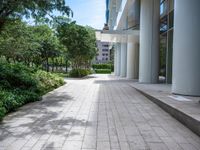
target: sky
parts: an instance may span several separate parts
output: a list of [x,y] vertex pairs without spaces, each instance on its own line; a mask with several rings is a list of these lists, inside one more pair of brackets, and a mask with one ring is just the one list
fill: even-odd
[[73,19],[74,20],[80,25],[88,25],[96,29],[102,29],[104,25],[105,21],[105,11],[106,7],[105,0],[66,0],[66,4],[71,8],[74,14]]

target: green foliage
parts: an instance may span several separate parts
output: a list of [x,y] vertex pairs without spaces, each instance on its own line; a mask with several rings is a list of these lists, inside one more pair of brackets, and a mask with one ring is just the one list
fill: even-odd
[[79,25],[76,25],[75,22],[71,22],[73,23],[67,23],[59,26],[57,30],[58,34],[58,36],[62,44],[65,45],[68,51],[68,57],[70,60],[72,64],[72,68],[75,69],[89,68],[90,66],[91,61],[96,54],[96,39],[94,30],[88,27],[84,27]]
[[114,66],[111,64],[93,64],[92,66],[96,73],[101,73],[104,74],[102,73],[109,74],[114,70]]
[[0,40],[0,54],[5,56],[7,59],[7,60],[11,58],[15,61],[16,60],[20,61],[31,58],[34,58],[37,53],[38,55],[38,52],[36,51],[40,45],[34,40],[35,38],[31,28],[29,27],[24,23],[18,20],[11,23],[7,24],[1,33]]
[[32,29],[34,33],[36,42],[38,43],[40,47],[38,47],[38,54],[39,54],[35,60],[36,65],[37,64],[40,64],[45,62],[46,66],[46,70],[49,71],[49,58],[53,59],[60,56],[62,53],[66,51],[65,47],[59,42],[58,38],[54,35],[52,30],[46,25],[42,25],[38,26],[32,27]]
[[111,69],[95,69],[95,73],[100,74],[111,74]]
[[0,63],[0,121],[5,115],[5,114],[9,112],[14,111],[19,107],[27,103],[36,101],[40,100],[40,96],[51,90],[60,86],[64,84],[64,80],[56,75],[39,70],[27,67],[21,64],[16,64]]
[[46,25],[33,26],[29,26],[19,20],[6,25],[4,29],[5,30],[2,30],[0,38],[0,55],[4,56],[8,62],[22,62],[28,66],[30,66],[30,64],[38,66],[43,66],[48,72],[49,70],[49,61],[52,60],[54,66],[59,64],[54,63],[55,59],[60,58],[66,58],[66,48],[61,44],[56,36],[50,27]]
[[13,92],[3,91],[1,89],[0,95],[3,108],[5,108],[6,112],[14,111],[14,110],[21,105],[18,103],[17,102],[18,96],[12,93]]
[[90,74],[91,74],[91,70],[87,69],[74,69],[70,71],[69,74],[70,77],[77,77],[78,78],[86,76]]
[[[113,45],[112,48],[110,50],[110,62],[113,66],[114,64],[114,51],[115,47]],[[114,69],[113,70],[114,72]]]
[[111,72],[114,72],[114,66],[115,65],[111,64]]
[[64,84],[64,82],[63,78],[59,77],[58,75],[47,72],[46,71],[38,70],[34,75],[35,78],[37,82],[38,82],[37,87],[39,90],[39,92],[43,94],[47,92],[60,86]]
[[3,106],[3,104],[0,100],[0,120],[4,117],[6,113],[6,110]]
[[0,95],[0,120],[4,117],[6,113],[13,111],[14,111],[19,107],[27,103],[39,100],[39,95],[35,93],[32,91],[16,89],[17,90],[2,90],[1,88]]
[[15,88],[26,90],[24,89],[33,90],[33,92],[36,88],[36,84],[37,84],[32,75],[34,71],[34,70],[24,66],[20,64],[15,64],[1,63],[0,66],[0,87],[2,87],[4,89],[17,89]]
[[28,18],[32,17],[33,18],[38,22],[44,22],[42,23],[52,22],[52,20],[56,17],[54,11],[56,11],[62,13],[63,16],[69,16],[71,12],[72,13],[71,9],[67,6],[66,5],[65,0],[2,0],[0,2],[0,31],[3,26],[4,26],[5,22],[18,18],[22,18],[23,17]]
[[55,73],[60,77],[65,77],[63,78],[69,77],[69,74],[67,73]]
[[112,65],[110,64],[93,64],[92,67],[94,69],[111,69]]

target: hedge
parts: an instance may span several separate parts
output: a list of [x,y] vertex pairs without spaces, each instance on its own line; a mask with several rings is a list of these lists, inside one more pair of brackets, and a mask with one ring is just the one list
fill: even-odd
[[92,73],[92,71],[88,69],[74,69],[69,72],[69,77],[81,78],[82,77],[86,76]]
[[111,69],[111,64],[93,64],[92,67],[94,69]]
[[111,69],[95,69],[95,73],[100,74],[111,74]]

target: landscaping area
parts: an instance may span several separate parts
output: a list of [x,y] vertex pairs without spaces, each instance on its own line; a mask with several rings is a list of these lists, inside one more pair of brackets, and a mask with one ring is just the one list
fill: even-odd
[[[169,2],[171,14],[169,19],[170,25],[173,24],[173,8],[171,11],[171,0],[153,1],[138,0],[126,1],[108,0],[104,1],[86,0],[0,0],[0,150],[131,150],[136,149],[147,150],[200,150],[200,112],[199,97],[172,94],[173,88],[177,85],[188,85],[186,80],[182,80],[187,84],[181,84],[181,79],[190,79],[186,76],[177,80],[179,84],[157,84],[159,64],[156,64],[159,52],[158,45],[156,28],[159,24],[151,24],[159,17],[158,4]],[[173,50],[171,48],[173,42],[172,33],[167,39],[163,33],[165,29],[160,29],[164,44],[160,46],[160,75],[165,82],[164,77],[169,75],[172,67],[170,63]],[[183,91],[196,92],[197,86],[192,84],[188,87],[180,86]],[[195,67],[193,67],[188,75],[194,75]],[[172,30],[166,31],[167,35],[177,28],[172,26]],[[190,57],[194,56],[196,49],[192,48],[193,52]],[[146,20],[151,23],[149,28],[148,24],[144,25]],[[182,68],[183,66],[176,62],[176,66]],[[149,52],[142,56],[150,46]],[[192,3],[190,9],[194,6],[196,2]],[[120,7],[126,8],[121,12]],[[118,19],[119,14],[124,18]],[[166,66],[166,59],[170,62]],[[150,6],[148,11],[143,10]],[[189,14],[194,14],[198,7],[194,11]],[[155,33],[156,38],[151,40]],[[117,71],[121,76],[115,75]],[[173,74],[178,75],[173,69]],[[114,74],[114,63],[116,69]],[[142,37],[138,36],[142,33]]]
[[92,67],[95,73],[100,74],[112,74],[110,73],[114,71],[114,66],[111,64],[93,64]]
[[60,77],[55,74],[51,73],[41,70],[33,68],[30,68],[19,63],[15,64],[4,63],[0,63],[0,120],[8,113],[14,111],[21,106],[30,102],[32,102],[40,100],[42,95],[64,84],[64,80]]
[[[64,0],[36,1],[16,1],[14,2],[7,0],[0,2],[0,121],[8,113],[13,111],[27,103],[37,101],[41,99],[41,96],[54,89],[55,89],[64,84],[64,77],[82,77],[92,73],[91,68],[91,61],[97,53],[95,32],[94,29],[88,26],[82,26],[77,24],[76,21],[72,20],[73,13],[69,6],[66,5]],[[60,13],[55,14],[55,10]],[[34,23],[29,23],[30,20]]]

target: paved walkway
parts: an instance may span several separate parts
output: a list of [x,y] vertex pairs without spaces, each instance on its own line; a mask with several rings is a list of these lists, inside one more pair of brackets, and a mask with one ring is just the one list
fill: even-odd
[[100,75],[93,78],[78,80],[68,80],[68,84],[46,95],[42,101],[27,105],[18,111],[7,116],[0,126],[0,149],[21,150],[33,149],[38,150],[42,149],[49,150],[128,150],[169,150],[200,150],[200,138],[169,115],[156,105],[136,91],[129,85],[127,80],[118,80],[112,77],[111,78],[105,75]]
[[190,129],[200,136],[200,97],[193,97],[189,96],[177,95],[171,93],[171,85],[163,84],[143,84],[136,82],[130,82],[130,85],[135,88],[142,93],[146,95],[150,99],[162,108],[167,112],[173,116],[178,120],[184,124]]

